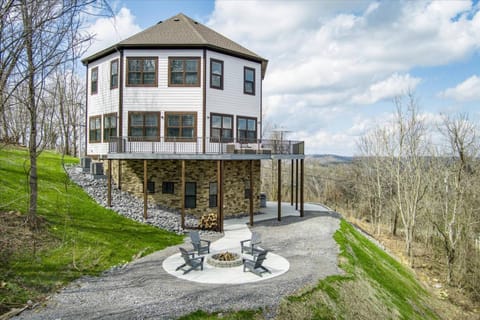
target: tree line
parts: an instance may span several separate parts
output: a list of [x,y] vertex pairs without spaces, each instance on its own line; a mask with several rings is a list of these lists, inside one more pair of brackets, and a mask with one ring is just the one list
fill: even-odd
[[[462,288],[478,301],[480,296],[480,198],[479,127],[466,114],[450,115],[438,115],[435,125],[422,114],[414,94],[408,94],[394,99],[395,112],[390,120],[366,133],[357,143],[357,154],[350,163],[326,164],[307,157],[305,164],[305,200],[323,203],[342,214],[367,221],[372,227],[374,234],[386,233],[403,238],[405,244],[404,251],[410,266],[415,267],[415,249],[417,245],[428,250],[430,255],[444,268],[445,282],[452,286]],[[276,190],[274,162],[264,162],[262,191],[266,191],[269,199],[276,199]],[[289,167],[283,174],[283,199],[289,199],[290,191]]]

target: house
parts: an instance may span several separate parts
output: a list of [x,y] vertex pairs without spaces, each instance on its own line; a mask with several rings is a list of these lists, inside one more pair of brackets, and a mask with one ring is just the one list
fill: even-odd
[[[296,184],[298,194],[298,161],[301,160],[301,177],[303,177],[304,143],[299,141],[270,140],[262,139],[262,84],[268,64],[267,60],[207,27],[182,14],[178,14],[93,55],[81,60],[87,69],[86,155],[96,161],[103,161],[109,177],[109,188],[113,181],[120,188],[144,198],[146,215],[146,202],[152,202],[160,206],[181,212],[183,226],[185,213],[199,216],[215,212],[220,222],[224,216],[250,213],[253,224],[253,215],[260,207],[260,176],[261,160],[292,160],[292,188],[294,163],[297,169]],[[107,202],[111,203],[110,191]],[[303,195],[300,203],[303,209]]]

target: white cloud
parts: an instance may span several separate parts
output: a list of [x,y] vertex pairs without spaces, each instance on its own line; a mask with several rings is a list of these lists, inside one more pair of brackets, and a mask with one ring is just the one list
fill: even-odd
[[[413,1],[409,2],[391,1],[376,2],[366,1],[252,1],[247,4],[237,1],[218,1],[207,25],[270,60],[264,84],[264,111],[268,120],[275,123],[287,122],[290,128],[304,130],[308,145],[320,147],[324,144],[315,139],[326,139],[330,141],[345,142],[352,138],[347,132],[328,137],[317,135],[317,132],[342,120],[346,113],[327,112],[336,108],[354,110],[358,112],[372,104],[402,93],[417,86],[421,80],[409,74],[413,68],[439,66],[466,59],[480,49],[480,14],[470,1],[447,1],[437,2]],[[359,128],[352,131],[360,132]]]
[[118,42],[127,38],[132,35],[141,31],[139,25],[135,23],[135,18],[128,8],[122,7],[116,14],[114,17],[100,17],[92,22],[92,24],[86,29],[89,33],[94,35],[94,39],[90,47],[84,56],[86,57],[110,46]]
[[418,84],[422,81],[418,78],[412,77],[408,74],[404,75],[400,75],[396,73],[388,78],[382,81],[374,83],[363,93],[357,95],[352,98],[352,102],[356,104],[372,104],[378,101],[385,99],[403,95],[409,91],[413,91]]
[[480,77],[474,75],[452,88],[448,88],[439,95],[442,97],[453,99],[457,101],[480,101]]

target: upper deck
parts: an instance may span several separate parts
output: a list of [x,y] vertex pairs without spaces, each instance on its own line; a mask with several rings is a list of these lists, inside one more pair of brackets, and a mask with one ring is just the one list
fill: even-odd
[[109,139],[107,159],[181,159],[190,160],[250,160],[273,159],[300,159],[304,158],[304,141],[280,140],[270,140],[266,139],[254,140],[238,140],[218,141],[218,139],[201,138],[191,139],[187,139],[156,137],[155,139],[142,137],[117,137]]

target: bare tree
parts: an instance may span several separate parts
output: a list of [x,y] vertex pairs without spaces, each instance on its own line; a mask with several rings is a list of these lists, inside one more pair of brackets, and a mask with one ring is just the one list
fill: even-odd
[[433,217],[433,224],[441,235],[447,268],[447,273],[446,280],[449,284],[453,283],[454,264],[457,257],[457,252],[464,239],[464,235],[470,233],[469,227],[473,223],[472,218],[472,213],[475,209],[475,203],[471,201],[471,194],[472,178],[476,178],[473,174],[473,166],[478,154],[478,143],[477,130],[473,123],[471,123],[466,115],[460,115],[455,118],[444,116],[443,125],[440,129],[440,131],[449,143],[449,157],[440,163],[444,170],[438,170],[440,183],[437,192],[439,196],[438,203],[444,204],[438,210],[442,213]]
[[77,48],[91,39],[89,35],[79,32],[82,22],[83,12],[86,6],[94,2],[89,0],[71,0],[67,1],[49,0],[21,0],[19,7],[23,31],[22,35],[23,47],[23,52],[17,64],[17,70],[26,80],[27,93],[25,97],[25,104],[29,117],[29,187],[30,194],[29,199],[29,220],[34,227],[36,223],[37,201],[37,159],[40,152],[44,137],[39,136],[38,131],[41,120],[47,118],[48,112],[39,113],[42,102],[42,98],[47,78],[60,66],[73,61],[75,57],[72,53],[72,48]]

